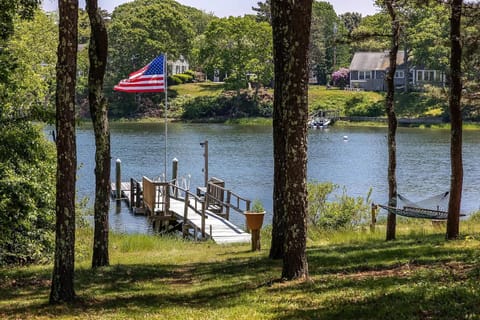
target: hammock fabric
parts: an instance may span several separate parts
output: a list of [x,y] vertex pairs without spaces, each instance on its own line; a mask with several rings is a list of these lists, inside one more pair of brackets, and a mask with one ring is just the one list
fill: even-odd
[[420,218],[438,220],[446,220],[448,216],[448,212],[444,211],[427,209],[414,207],[410,207],[406,206],[402,208],[396,208],[388,206],[378,204],[378,206],[394,214],[414,218]]

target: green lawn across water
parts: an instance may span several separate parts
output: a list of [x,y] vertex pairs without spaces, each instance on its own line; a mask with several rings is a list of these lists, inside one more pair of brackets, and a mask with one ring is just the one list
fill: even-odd
[[379,225],[375,233],[366,230],[317,234],[311,236],[308,245],[308,259],[311,282],[280,282],[281,262],[268,259],[269,233],[265,229],[262,235],[262,251],[251,253],[249,245],[218,245],[210,242],[196,243],[175,238],[143,235],[112,235],[110,244],[111,266],[94,270],[89,269],[92,232],[83,229],[78,232],[75,284],[78,301],[68,305],[48,306],[48,298],[52,265],[42,265],[0,269],[0,319],[279,319],[480,319],[480,225],[471,222],[463,224],[461,240],[448,242],[444,240],[444,230],[434,229],[430,223],[418,220],[413,223],[399,223],[397,241],[384,242],[384,225]]

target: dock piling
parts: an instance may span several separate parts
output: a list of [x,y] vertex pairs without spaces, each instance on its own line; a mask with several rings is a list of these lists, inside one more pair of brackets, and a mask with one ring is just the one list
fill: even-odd
[[118,159],[116,161],[116,198],[117,200],[121,199],[121,177],[121,161],[122,160]]

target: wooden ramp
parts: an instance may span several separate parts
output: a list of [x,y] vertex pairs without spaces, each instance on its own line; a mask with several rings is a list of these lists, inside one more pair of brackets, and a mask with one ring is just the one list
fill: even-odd
[[[251,235],[229,221],[213,213],[206,212],[205,231],[207,237],[220,244],[237,243],[250,243]],[[174,199],[170,199],[170,211],[174,213],[180,221],[184,218],[184,211],[185,205],[184,201]],[[193,228],[201,229],[202,221],[201,215],[191,208],[188,208],[187,221]]]

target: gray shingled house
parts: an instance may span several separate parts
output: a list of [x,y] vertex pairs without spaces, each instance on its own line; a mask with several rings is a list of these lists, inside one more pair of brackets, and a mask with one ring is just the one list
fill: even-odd
[[[386,84],[385,79],[387,70],[389,66],[389,52],[356,52],[349,67],[350,71],[350,88],[357,88],[369,91],[386,91]],[[445,85],[445,76],[444,72],[437,70],[429,70],[419,67],[411,66],[407,73],[404,62],[404,51],[399,51],[397,55],[397,67],[394,79],[395,87],[400,88],[405,86],[406,77],[412,87],[417,88],[426,84],[441,85]]]

